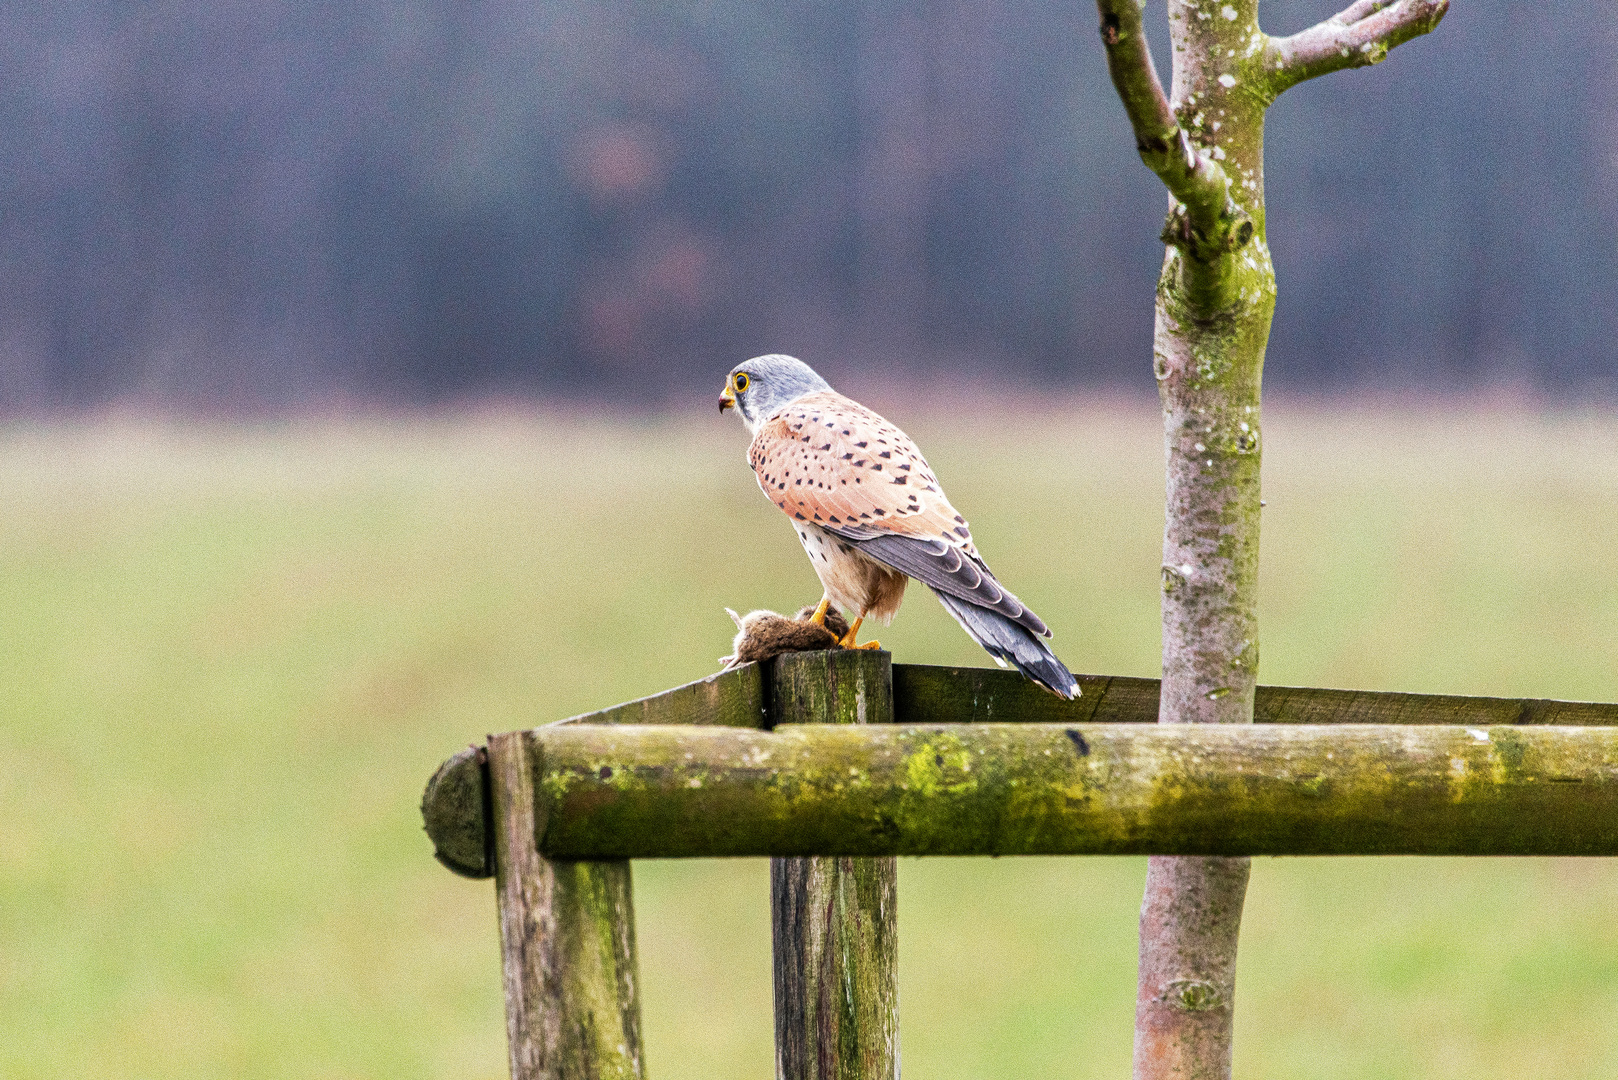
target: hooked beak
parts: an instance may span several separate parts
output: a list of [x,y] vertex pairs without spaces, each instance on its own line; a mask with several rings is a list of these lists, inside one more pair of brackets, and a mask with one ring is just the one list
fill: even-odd
[[721,413],[727,409],[736,407],[736,398],[731,385],[728,381],[718,400],[718,406]]

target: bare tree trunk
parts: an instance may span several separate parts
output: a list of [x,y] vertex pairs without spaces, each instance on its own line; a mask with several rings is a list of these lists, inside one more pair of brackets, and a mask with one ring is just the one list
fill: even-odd
[[[1334,18],[1290,38],[1270,39],[1257,25],[1257,0],[1168,0],[1173,63],[1171,94],[1164,94],[1143,35],[1140,0],[1097,0],[1111,75],[1128,114],[1142,158],[1168,188],[1170,208],[1162,236],[1167,249],[1157,291],[1154,360],[1164,418],[1166,492],[1162,584],[1163,672],[1160,723],[1251,723],[1258,664],[1256,601],[1260,518],[1261,374],[1277,290],[1265,233],[1263,152],[1264,110],[1285,87],[1327,71],[1378,62],[1391,47],[1434,27],[1447,9],[1447,0],[1359,0]],[[1236,949],[1250,862],[1244,858],[1152,857],[1142,909],[1134,1073],[1137,1080],[1223,1080],[1230,1076]]]

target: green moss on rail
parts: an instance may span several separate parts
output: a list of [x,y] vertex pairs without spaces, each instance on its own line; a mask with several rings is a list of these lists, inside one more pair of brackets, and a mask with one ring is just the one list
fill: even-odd
[[546,728],[529,734],[544,747],[545,774],[537,787],[549,798],[544,851],[555,858],[733,855],[1049,854],[1118,853],[1209,854],[1615,854],[1618,846],[1618,729],[1343,726],[976,725],[955,727],[784,725],[773,732],[686,728]]

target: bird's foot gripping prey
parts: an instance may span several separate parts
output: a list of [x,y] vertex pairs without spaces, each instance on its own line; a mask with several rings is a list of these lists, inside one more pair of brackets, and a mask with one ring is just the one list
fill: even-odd
[[756,357],[731,370],[719,402],[720,411],[735,407],[753,436],[748,458],[762,490],[788,516],[825,590],[824,608],[844,608],[856,617],[844,641],[852,648],[855,632],[866,617],[887,624],[899,609],[908,580],[913,577],[928,585],[967,633],[1004,666],[1013,666],[1063,699],[1079,695],[1078,682],[1044,642],[1051,634],[1042,620],[999,584],[975,549],[966,519],[953,508],[916,445],[892,423],[833,390],[813,369],[795,358],[778,354]]
[[[843,649],[858,649],[877,650],[881,648],[880,642],[874,640],[861,644],[857,644],[857,634],[864,617],[857,617],[851,625],[845,623],[847,629],[837,640],[836,644]],[[818,625],[825,625],[832,600],[826,596],[814,609],[808,620]]]
[[748,662],[763,662],[787,652],[816,651],[838,648],[840,641],[849,635],[849,626],[839,613],[822,607],[805,607],[792,619],[767,610],[756,610],[743,616],[730,609],[725,609],[738,628],[731,655],[718,659],[726,670]]

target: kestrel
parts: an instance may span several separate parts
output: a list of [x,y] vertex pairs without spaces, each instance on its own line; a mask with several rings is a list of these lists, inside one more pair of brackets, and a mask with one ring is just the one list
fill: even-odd
[[842,646],[876,649],[878,642],[856,645],[857,630],[866,617],[888,624],[900,607],[909,577],[928,585],[964,630],[1002,666],[1009,664],[1062,698],[1078,696],[1078,682],[1042,640],[1052,635],[1044,622],[998,582],[975,549],[966,519],[951,505],[918,448],[909,437],[886,419],[833,390],[812,368],[793,357],[776,354],[751,359],[729,372],[719,409],[736,408],[753,437],[747,458],[764,493],[789,517],[825,591],[813,620],[821,623],[833,603],[855,616]]

